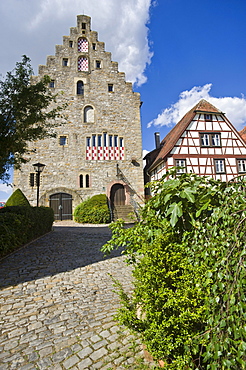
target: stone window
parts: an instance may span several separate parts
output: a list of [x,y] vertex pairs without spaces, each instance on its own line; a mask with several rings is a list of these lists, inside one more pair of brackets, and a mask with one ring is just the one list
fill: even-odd
[[85,31],[86,27],[86,23],[83,22],[82,25],[82,29],[84,29]]
[[89,188],[90,186],[90,178],[89,174],[80,174],[79,177],[79,187],[82,188]]
[[94,123],[94,110],[92,106],[86,106],[84,109],[84,123]]
[[86,38],[79,38],[78,41],[78,52],[88,52],[88,42]]
[[63,58],[62,61],[62,65],[66,67],[67,66],[69,65],[69,61],[68,58]]
[[108,92],[113,92],[114,91],[113,84],[108,84]]
[[73,41],[70,40],[69,43],[69,47],[72,48],[73,46]]
[[30,173],[29,178],[29,183],[30,187],[32,187],[37,186],[37,178],[38,174],[36,173]]
[[59,136],[59,145],[62,146],[67,146],[68,144],[68,137],[64,135],[65,136]]
[[96,67],[97,69],[101,69],[101,61],[100,60],[96,60]]
[[105,132],[102,134],[94,134],[86,138],[86,160],[125,160],[125,152],[124,141],[123,137],[119,137],[118,135],[113,135]]
[[83,81],[78,81],[77,84],[77,95],[84,95],[84,85]]
[[95,50],[96,50],[96,43],[92,43],[92,49]]
[[55,81],[53,80],[51,80],[49,84],[50,89],[51,88],[55,88]]
[[87,72],[88,70],[88,59],[85,57],[82,56],[78,58],[78,71],[83,71]]

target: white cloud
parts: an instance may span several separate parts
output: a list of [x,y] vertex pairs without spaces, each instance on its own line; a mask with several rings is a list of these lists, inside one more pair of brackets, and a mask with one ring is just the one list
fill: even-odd
[[1,201],[5,202],[9,197],[12,193],[12,187],[9,185],[0,183],[0,201]]
[[179,96],[179,100],[168,108],[164,109],[157,117],[148,124],[148,128],[152,125],[159,126],[169,126],[176,123],[194,106],[202,99],[206,100],[225,113],[228,118],[235,127],[240,131],[246,124],[246,99],[242,94],[241,98],[235,97],[227,97],[215,98],[210,95],[210,91],[212,87],[212,84],[207,84],[203,86],[195,86],[190,90],[183,91]]
[[55,44],[62,44],[62,35],[69,35],[70,27],[76,26],[76,15],[85,14],[92,17],[92,30],[98,31],[98,39],[106,44],[105,50],[112,53],[112,60],[119,62],[119,70],[126,73],[126,79],[139,85],[147,81],[144,73],[146,66],[150,62],[152,55],[148,41],[148,30],[147,26],[151,4],[155,4],[154,0],[106,0],[100,1],[94,0],[1,0],[0,6],[1,22],[0,29],[5,36],[0,41],[0,47],[4,52],[1,59],[3,73],[15,67],[15,61],[20,60],[22,54],[26,54],[31,58],[33,66],[46,63],[46,56],[55,53]]

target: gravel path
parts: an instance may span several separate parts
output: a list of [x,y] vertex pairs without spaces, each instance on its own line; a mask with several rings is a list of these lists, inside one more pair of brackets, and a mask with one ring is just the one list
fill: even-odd
[[110,231],[106,225],[79,225],[71,221],[69,222],[56,222],[52,232],[35,241],[0,261],[0,370],[14,369],[23,370],[46,369],[58,370],[71,369],[137,369],[136,358],[144,356],[139,343],[129,332],[116,324],[113,317],[119,305],[118,297],[113,291],[112,282],[110,274],[121,282],[128,292],[131,288],[131,268],[124,263],[124,257],[117,251],[107,259],[103,258],[100,248],[110,237]]

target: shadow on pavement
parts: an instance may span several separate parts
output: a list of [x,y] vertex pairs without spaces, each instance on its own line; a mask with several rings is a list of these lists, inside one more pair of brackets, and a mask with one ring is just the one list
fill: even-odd
[[111,237],[111,231],[107,226],[103,227],[94,227],[54,226],[54,231],[23,247],[0,261],[0,288],[17,285],[21,283],[38,279],[48,276],[52,276],[62,272],[66,272],[111,258],[117,257],[121,255],[122,249],[114,251],[106,259],[100,249]]

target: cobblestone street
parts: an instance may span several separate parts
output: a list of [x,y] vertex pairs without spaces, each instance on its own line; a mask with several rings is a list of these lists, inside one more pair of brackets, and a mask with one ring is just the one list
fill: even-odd
[[[54,227],[54,231],[26,246],[0,261],[0,324],[1,328],[0,347],[0,370],[14,369],[23,370],[46,369],[58,370],[67,369],[136,369],[136,357],[144,357],[138,341],[126,330],[117,326],[113,318],[119,304],[118,296],[113,292],[113,285],[110,274],[121,282],[128,292],[131,288],[131,268],[124,263],[124,258],[118,251],[105,260],[99,248],[110,238],[110,230],[105,226],[85,226],[72,223],[57,223]],[[134,343],[136,348],[131,349]]]

